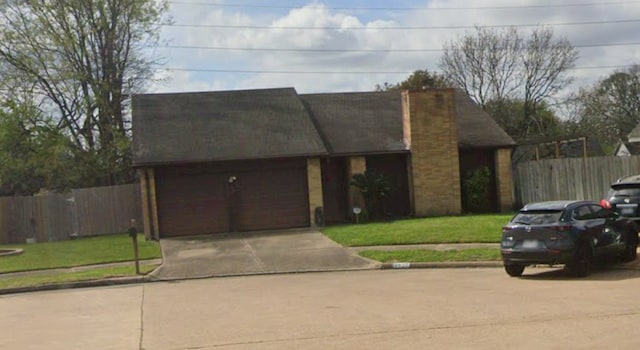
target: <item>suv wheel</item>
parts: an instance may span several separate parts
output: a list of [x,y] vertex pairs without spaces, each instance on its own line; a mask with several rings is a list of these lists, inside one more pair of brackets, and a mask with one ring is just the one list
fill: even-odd
[[577,248],[572,262],[568,263],[567,266],[573,275],[580,277],[584,277],[588,275],[590,270],[591,261],[592,253],[590,245],[586,242],[581,242]]
[[518,277],[522,275],[525,268],[525,266],[524,265],[514,264],[505,264],[504,267],[507,274],[512,277]]
[[635,260],[637,256],[638,234],[634,230],[630,230],[626,235],[625,240],[625,250],[621,257],[624,262],[629,262]]

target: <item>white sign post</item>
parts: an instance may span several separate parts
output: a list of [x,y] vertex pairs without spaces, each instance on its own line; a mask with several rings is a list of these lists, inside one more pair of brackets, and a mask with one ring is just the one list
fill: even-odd
[[356,219],[356,224],[360,223],[359,222],[359,215],[361,212],[361,208],[356,206],[352,209]]

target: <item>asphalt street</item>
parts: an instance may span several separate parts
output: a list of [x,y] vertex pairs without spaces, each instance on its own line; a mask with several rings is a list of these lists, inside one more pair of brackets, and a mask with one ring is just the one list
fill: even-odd
[[257,349],[552,349],[582,349],[597,348],[636,349],[640,347],[640,339],[635,335],[640,319],[640,308],[637,295],[640,288],[640,270],[608,268],[595,270],[588,278],[574,279],[559,269],[535,268],[527,269],[523,278],[510,278],[499,268],[377,270],[244,276],[14,294],[0,296],[0,349]]

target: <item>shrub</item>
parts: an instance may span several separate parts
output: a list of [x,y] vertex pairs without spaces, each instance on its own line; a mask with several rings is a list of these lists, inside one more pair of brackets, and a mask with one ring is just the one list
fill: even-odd
[[365,171],[364,173],[354,174],[352,177],[351,184],[360,190],[364,200],[368,217],[371,219],[375,219],[381,217],[383,213],[382,200],[390,194],[391,190],[391,186],[387,177],[381,174],[370,171]]

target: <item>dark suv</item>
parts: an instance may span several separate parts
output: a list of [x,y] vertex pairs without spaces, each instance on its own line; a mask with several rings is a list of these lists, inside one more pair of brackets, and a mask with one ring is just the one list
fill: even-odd
[[634,222],[615,213],[611,209],[591,201],[554,201],[528,204],[520,210],[502,230],[501,247],[501,254],[507,274],[511,276],[520,276],[528,265],[542,264],[549,265],[565,264],[576,276],[584,276],[588,274],[592,260],[600,258],[620,258],[624,261],[636,260],[636,251],[638,243],[637,226]]
[[640,175],[632,175],[630,176],[622,177],[612,184],[603,203],[606,205],[610,205],[613,210],[620,215],[628,218],[636,222],[640,221],[640,214],[639,210],[640,198]]

